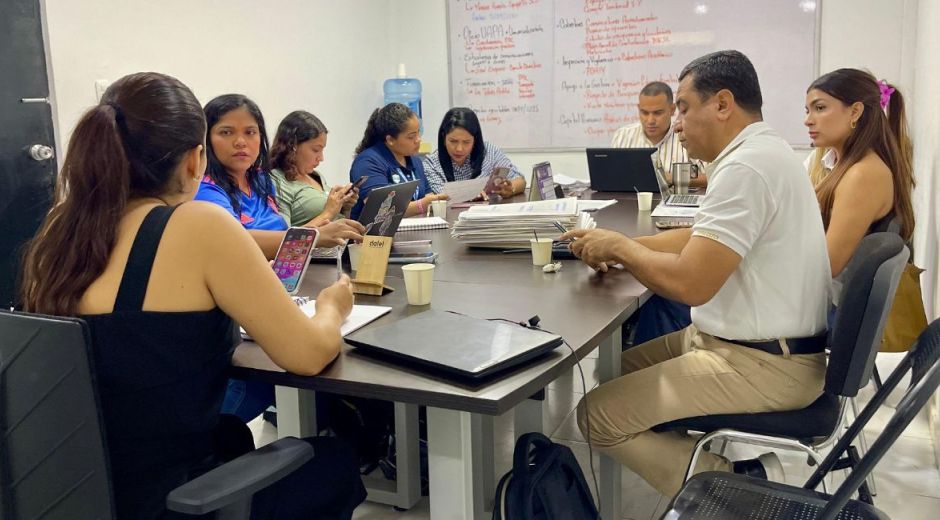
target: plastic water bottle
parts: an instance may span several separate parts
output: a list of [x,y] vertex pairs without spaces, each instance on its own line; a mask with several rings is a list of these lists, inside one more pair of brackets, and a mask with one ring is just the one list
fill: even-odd
[[386,80],[383,85],[384,95],[384,100],[386,104],[396,102],[401,103],[409,107],[418,116],[423,134],[423,126],[421,100],[422,88],[420,80],[413,78],[408,78],[404,64],[399,64],[397,77]]

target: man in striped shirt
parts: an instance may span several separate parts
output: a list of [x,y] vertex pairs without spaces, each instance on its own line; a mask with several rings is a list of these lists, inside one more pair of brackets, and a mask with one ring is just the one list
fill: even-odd
[[[619,128],[613,135],[611,146],[615,148],[657,148],[656,156],[666,173],[667,181],[671,181],[671,164],[682,162],[690,162],[687,152],[681,145],[671,123],[676,110],[671,88],[665,83],[657,81],[646,84],[639,94],[638,112],[639,122]],[[701,161],[691,161],[699,165],[699,177],[691,180],[690,185],[694,187],[705,187],[707,182],[704,173],[704,167]]]

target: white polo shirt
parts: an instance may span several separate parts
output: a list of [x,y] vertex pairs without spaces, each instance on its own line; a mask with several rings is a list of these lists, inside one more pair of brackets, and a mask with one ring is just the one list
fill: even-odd
[[810,336],[825,330],[831,277],[825,234],[815,193],[801,163],[787,143],[764,122],[747,125],[708,167],[709,187],[693,226],[693,236],[702,236],[721,243],[742,257],[740,264],[709,303],[691,309],[692,322],[703,332],[728,339],[755,340]]

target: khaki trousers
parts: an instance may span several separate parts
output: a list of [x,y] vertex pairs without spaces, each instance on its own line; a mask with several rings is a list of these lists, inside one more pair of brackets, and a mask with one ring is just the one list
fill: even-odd
[[[681,418],[715,414],[779,411],[806,407],[822,394],[826,362],[824,353],[792,356],[776,355],[723,341],[699,332],[693,325],[627,350],[621,356],[622,376],[603,384],[587,394],[578,405],[577,416],[580,430],[592,445],[638,474],[664,495],[671,497],[681,488],[696,439],[680,432],[655,433],[648,430],[656,425]],[[695,471],[731,471],[730,460],[705,451],[698,459]]]

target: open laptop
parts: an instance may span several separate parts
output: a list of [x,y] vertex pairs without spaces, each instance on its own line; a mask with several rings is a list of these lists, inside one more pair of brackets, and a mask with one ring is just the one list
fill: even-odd
[[[370,193],[358,220],[362,224],[367,228],[367,234],[392,237],[396,232],[418,185],[418,181],[412,181],[404,183],[394,184],[374,189]],[[343,246],[337,246],[332,248],[323,248],[315,249],[311,255],[311,260],[335,260]]]
[[662,168],[657,165],[654,169],[654,174],[658,185],[658,189],[661,195],[662,203],[667,206],[686,207],[691,207],[695,208],[699,207],[704,196],[693,194],[671,194],[669,186],[665,179]]
[[656,152],[656,148],[588,148],[586,151],[591,190],[602,192],[624,192],[645,191],[654,192],[658,189],[653,172],[653,161],[651,156]]
[[464,315],[430,309],[386,325],[368,327],[345,337],[346,342],[364,351],[406,363],[440,375],[475,381],[484,379],[525,362],[554,349],[562,344],[562,338],[555,334],[523,327],[515,323],[487,320]]

